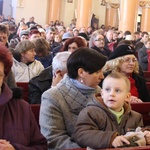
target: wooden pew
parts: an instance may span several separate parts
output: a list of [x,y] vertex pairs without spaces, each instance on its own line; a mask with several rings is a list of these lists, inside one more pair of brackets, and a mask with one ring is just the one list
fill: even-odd
[[146,82],[150,82],[150,71],[143,71],[144,77],[146,81]]
[[145,102],[141,103],[133,103],[131,104],[132,110],[133,110],[140,113],[141,115],[142,113],[143,118],[144,126],[150,126],[150,102]]
[[28,93],[28,82],[16,82],[17,86],[17,87],[21,87],[23,90],[23,98],[25,101],[29,102]]
[[[106,148],[106,149],[97,149],[97,150],[150,150],[150,146],[148,145],[147,146],[138,146],[138,147],[126,147],[126,148]],[[70,148],[70,149],[63,149],[63,150],[88,150],[87,148]],[[90,150],[90,149],[89,150]]]
[[146,82],[147,89],[148,89],[150,95],[150,82]]
[[[142,103],[133,103],[131,104],[132,110],[133,110],[142,114],[143,118],[144,126],[150,126],[150,102],[146,102]],[[39,116],[40,108],[40,104],[30,104],[32,110],[36,120],[39,125]]]

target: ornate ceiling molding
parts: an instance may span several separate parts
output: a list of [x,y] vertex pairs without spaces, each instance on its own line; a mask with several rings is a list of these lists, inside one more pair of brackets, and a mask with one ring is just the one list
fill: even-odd
[[139,6],[142,7],[149,7],[150,9],[150,0],[139,0]]
[[17,0],[17,7],[24,7],[24,0]]
[[103,6],[107,6],[107,8],[111,8],[118,9],[120,5],[120,0],[101,0],[101,5]]
[[120,4],[113,3],[109,3],[109,6],[110,4],[111,8],[118,9],[120,5]]

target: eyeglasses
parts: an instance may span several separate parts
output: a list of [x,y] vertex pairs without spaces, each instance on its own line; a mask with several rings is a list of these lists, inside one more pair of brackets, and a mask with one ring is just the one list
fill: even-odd
[[130,63],[132,60],[133,63],[137,62],[137,59],[135,58],[125,58],[122,60],[126,63]]
[[98,38],[100,39],[96,39],[95,41],[104,41],[104,38]]

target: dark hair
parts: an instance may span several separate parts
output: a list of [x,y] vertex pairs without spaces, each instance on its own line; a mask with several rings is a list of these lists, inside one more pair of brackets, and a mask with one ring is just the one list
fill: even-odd
[[131,32],[127,30],[127,31],[124,32],[124,36],[129,35],[131,35]]
[[50,48],[48,42],[43,38],[38,38],[33,41],[35,44],[35,51],[37,56],[41,57],[45,57],[49,55],[50,54],[49,50],[50,52]]
[[41,34],[38,30],[34,29],[30,31],[29,36],[31,36],[33,34],[40,34],[41,36]]
[[3,24],[0,24],[0,33],[4,33],[8,35],[6,36],[9,36],[9,30],[7,26]]
[[15,25],[10,25],[9,27],[9,31],[11,31],[15,32],[16,30],[16,29]]
[[101,69],[102,69],[102,68],[106,62],[106,57],[95,50],[90,48],[84,47],[86,48],[82,47],[78,49],[72,53],[69,57],[67,61],[67,65],[68,75],[70,78],[76,79],[78,76],[78,70],[79,68],[83,68],[84,70],[90,74],[91,74]]
[[68,51],[68,49],[69,45],[75,42],[76,43],[78,47],[86,47],[86,45],[84,41],[81,37],[75,37],[67,39],[64,45],[60,50],[61,51]]
[[142,36],[143,38],[145,34],[148,35],[148,32],[144,31],[143,33],[142,31]]
[[136,34],[136,35],[141,33],[139,31],[135,31],[134,34]]
[[32,25],[34,26],[30,27],[30,31],[34,30],[38,30],[38,29],[36,25]]
[[0,45],[0,63],[1,61],[4,65],[4,73],[6,77],[9,73],[11,69],[13,62],[12,56],[10,52],[7,48],[7,47],[1,44]]

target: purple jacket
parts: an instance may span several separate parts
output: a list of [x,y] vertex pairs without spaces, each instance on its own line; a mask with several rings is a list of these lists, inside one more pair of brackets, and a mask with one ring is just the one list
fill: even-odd
[[47,150],[47,142],[46,140],[40,132],[40,131],[35,119],[29,104],[23,100],[14,98],[11,97],[13,97],[13,93],[12,92],[6,84],[3,84],[2,88],[2,92],[0,96],[0,139],[5,139],[11,143],[14,147],[17,150]]

